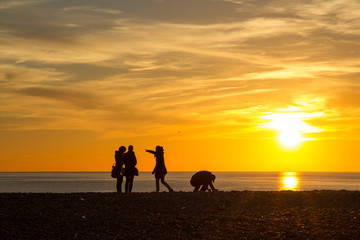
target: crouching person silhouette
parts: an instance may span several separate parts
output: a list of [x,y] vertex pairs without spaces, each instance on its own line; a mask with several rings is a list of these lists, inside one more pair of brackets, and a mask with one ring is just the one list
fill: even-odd
[[[213,183],[215,180],[215,175],[208,171],[199,171],[193,175],[190,181],[190,184],[195,187],[193,191],[196,192],[198,191],[201,186],[200,192],[201,191],[207,191],[205,190],[213,191],[217,191],[214,186]],[[210,186],[210,189],[207,188]]]

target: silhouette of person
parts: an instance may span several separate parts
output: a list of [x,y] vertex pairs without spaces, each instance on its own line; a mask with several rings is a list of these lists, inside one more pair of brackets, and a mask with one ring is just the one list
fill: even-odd
[[132,190],[133,184],[133,180],[135,175],[138,175],[138,171],[136,167],[137,161],[135,154],[133,150],[133,146],[131,145],[129,145],[128,150],[124,155],[125,173],[126,180],[125,185],[125,191],[126,193],[130,193]]
[[[207,191],[205,190],[213,191],[217,191],[213,185],[213,183],[211,183],[215,181],[215,175],[208,171],[199,171],[193,175],[190,181],[190,184],[195,187],[193,191],[196,192],[198,191],[201,186],[203,187],[199,190],[202,191]],[[207,189],[209,185],[211,189]]]
[[165,166],[164,159],[164,152],[163,147],[159,146],[156,146],[156,150],[155,151],[151,150],[144,150],[147,152],[154,154],[154,156],[156,159],[156,164],[154,169],[152,173],[153,175],[155,172],[156,186],[156,192],[159,192],[160,188],[159,184],[159,180],[161,179],[161,183],[165,186],[166,186],[169,191],[169,192],[173,192],[173,190],[169,185],[169,184],[165,182],[165,175],[167,174],[167,170]]
[[117,178],[117,182],[116,186],[117,192],[121,193],[122,192],[122,188],[123,176],[124,170],[122,167],[124,163],[124,154],[126,150],[127,149],[123,146],[121,146],[118,151],[115,151],[115,156],[116,168],[117,166],[120,170],[120,174]]

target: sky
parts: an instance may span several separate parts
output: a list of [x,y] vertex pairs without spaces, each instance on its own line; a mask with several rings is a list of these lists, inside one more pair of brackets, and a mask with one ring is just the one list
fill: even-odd
[[0,171],[109,171],[114,161],[114,152],[119,147],[133,145],[140,171],[151,171],[156,163],[154,157],[144,151],[160,145],[164,147],[167,171],[341,171],[360,171],[359,155],[360,131],[360,2],[356,0],[177,0],[133,0],[129,1],[105,0],[1,0],[0,8]]

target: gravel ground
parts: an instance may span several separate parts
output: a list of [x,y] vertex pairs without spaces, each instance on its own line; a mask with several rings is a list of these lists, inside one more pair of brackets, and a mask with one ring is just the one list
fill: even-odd
[[0,239],[7,239],[360,239],[360,191],[306,191],[294,192],[290,191],[268,192],[241,191],[243,192],[217,192],[211,193],[205,192],[143,193],[120,194],[116,193],[71,193],[65,194],[43,193],[0,193]]

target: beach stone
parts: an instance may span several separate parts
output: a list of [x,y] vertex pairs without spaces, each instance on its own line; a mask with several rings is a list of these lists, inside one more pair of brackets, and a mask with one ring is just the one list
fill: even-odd
[[4,239],[360,239],[360,194],[356,191],[315,191],[293,192],[289,191],[273,192],[239,191],[235,192],[223,192],[205,193],[201,192],[148,193],[119,194],[115,193],[26,194],[18,193],[0,193],[0,236]]

